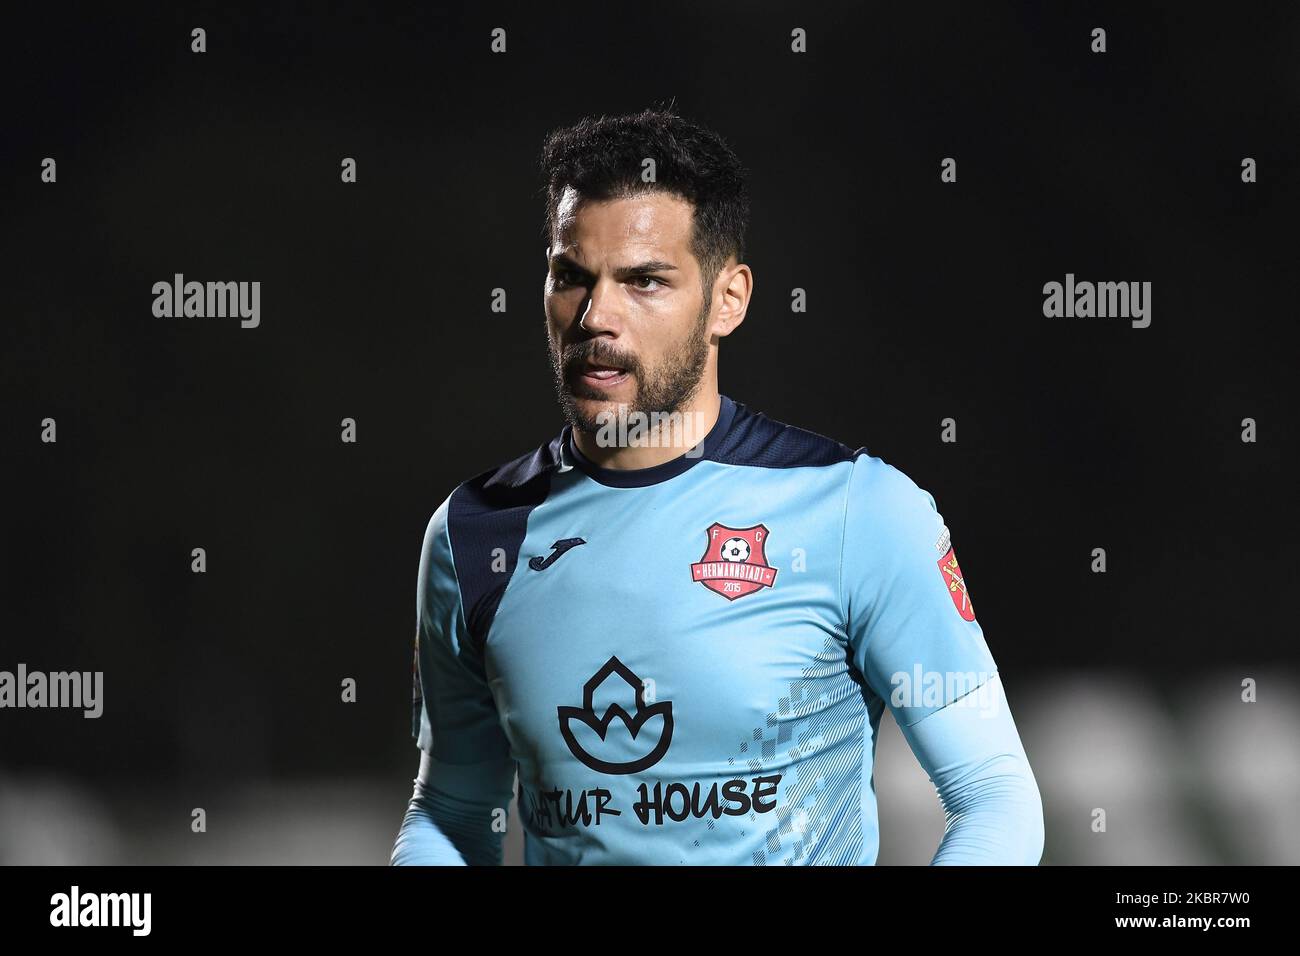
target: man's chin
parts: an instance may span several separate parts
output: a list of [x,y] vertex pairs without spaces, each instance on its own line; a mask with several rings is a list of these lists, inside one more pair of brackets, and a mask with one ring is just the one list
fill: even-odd
[[634,389],[630,388],[626,389],[620,388],[597,392],[589,386],[578,385],[574,388],[566,389],[566,401],[568,417],[573,426],[587,432],[596,432],[610,416],[618,416],[620,405],[628,407],[635,396]]

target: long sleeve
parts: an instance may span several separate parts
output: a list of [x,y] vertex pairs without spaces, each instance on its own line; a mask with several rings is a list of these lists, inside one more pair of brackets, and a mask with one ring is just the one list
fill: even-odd
[[502,788],[505,767],[496,762],[462,766],[441,764],[426,753],[422,753],[419,775],[390,857],[390,865],[500,865],[502,853],[501,829],[511,794],[508,787]]
[[997,665],[987,645],[946,525],[931,496],[898,470],[876,458],[860,455],[855,461],[846,503],[842,569],[844,611],[853,659],[870,687],[884,702],[937,789],[949,823],[932,863],[1038,863],[1043,849],[1043,816],[1039,792],[1004,696]]
[[900,726],[906,741],[935,785],[946,815],[946,830],[932,861],[932,865],[1038,865],[1044,848],[1043,810],[1039,790],[1005,697],[1000,677],[996,674],[978,689],[913,724]]
[[431,518],[423,542],[417,588],[417,628],[412,691],[412,733],[422,754],[419,773],[390,858],[391,864],[500,864],[505,821],[516,769],[486,677],[481,644],[471,637],[466,621],[448,525],[451,498],[447,498]]

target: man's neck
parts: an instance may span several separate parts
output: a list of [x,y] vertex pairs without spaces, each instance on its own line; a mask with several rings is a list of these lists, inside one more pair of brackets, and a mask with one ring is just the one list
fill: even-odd
[[572,432],[574,443],[585,457],[600,467],[621,470],[650,468],[681,457],[704,438],[717,422],[720,412],[721,398],[716,388],[708,393],[698,396],[686,407],[674,414],[663,417],[652,415],[633,416],[630,412],[621,423],[617,417],[604,430],[594,433],[574,428]]

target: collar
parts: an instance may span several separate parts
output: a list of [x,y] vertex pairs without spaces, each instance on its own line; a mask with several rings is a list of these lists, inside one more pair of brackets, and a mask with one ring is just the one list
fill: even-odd
[[676,458],[651,467],[639,469],[614,469],[603,467],[593,462],[579,450],[573,440],[571,424],[566,424],[561,434],[561,446],[565,458],[594,481],[607,486],[623,488],[643,487],[660,483],[683,473],[699,462],[712,457],[730,429],[736,414],[736,403],[725,395],[720,395],[720,406],[717,420],[702,441],[702,454],[694,455],[686,452]]

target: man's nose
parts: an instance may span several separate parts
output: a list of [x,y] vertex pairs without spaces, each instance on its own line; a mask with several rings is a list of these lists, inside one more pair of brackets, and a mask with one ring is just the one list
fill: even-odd
[[618,300],[619,290],[618,283],[601,278],[592,287],[586,301],[582,317],[579,325],[590,334],[617,334],[621,328],[622,318],[621,307]]

